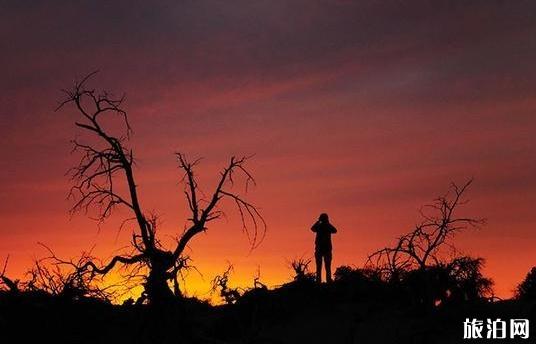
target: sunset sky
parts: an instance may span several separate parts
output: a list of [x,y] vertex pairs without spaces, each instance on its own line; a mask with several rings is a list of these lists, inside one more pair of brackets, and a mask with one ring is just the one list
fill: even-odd
[[130,228],[118,233],[118,222],[127,214],[119,212],[98,230],[96,223],[82,214],[70,217],[67,211],[73,203],[65,198],[71,185],[64,173],[77,162],[69,141],[81,133],[75,127],[76,113],[70,109],[54,112],[64,89],[91,71],[100,70],[90,85],[126,95],[126,106],[134,132],[130,145],[138,160],[136,172],[143,207],[161,215],[161,237],[170,242],[183,231],[187,214],[174,151],[203,159],[199,169],[203,191],[210,192],[221,168],[231,155],[256,155],[247,163],[258,183],[246,196],[260,207],[269,227],[264,242],[252,252],[232,206],[226,206],[227,219],[212,223],[208,231],[193,240],[188,253],[203,276],[191,271],[185,285],[190,294],[207,298],[211,279],[233,263],[232,285],[250,286],[258,269],[264,282],[273,286],[290,280],[289,260],[313,256],[313,234],[309,229],[320,212],[328,212],[339,232],[334,237],[334,265],[362,266],[370,252],[392,243],[396,236],[407,231],[419,220],[419,208],[447,190],[451,182],[461,183],[474,176],[464,213],[488,219],[483,228],[461,234],[454,240],[462,253],[486,258],[485,273],[493,278],[497,295],[507,297],[536,261],[536,4],[532,1],[309,1],[242,1],[96,2],[92,1],[0,2],[0,218],[0,260],[10,254],[9,276],[22,277],[34,258],[48,254],[36,243],[43,242],[65,258],[95,246],[94,253],[104,259],[129,243]]

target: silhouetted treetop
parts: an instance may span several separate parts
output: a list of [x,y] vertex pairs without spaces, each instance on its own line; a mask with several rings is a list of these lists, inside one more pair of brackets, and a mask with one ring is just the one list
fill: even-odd
[[[70,213],[82,212],[86,213],[94,209],[97,214],[96,219],[100,222],[111,216],[115,207],[121,207],[129,211],[132,216],[126,219],[121,227],[133,220],[137,225],[131,236],[131,253],[116,255],[105,264],[98,264],[92,259],[87,260],[78,270],[89,270],[94,274],[107,274],[118,264],[148,271],[144,284],[145,294],[150,302],[160,302],[180,294],[177,276],[180,271],[188,267],[189,258],[184,252],[187,245],[196,235],[207,230],[207,224],[222,217],[222,211],[218,209],[218,204],[225,199],[232,201],[238,210],[242,223],[242,228],[250,240],[253,249],[262,241],[267,226],[257,207],[233,189],[236,173],[244,176],[246,192],[249,185],[256,182],[246,167],[247,157],[231,157],[220,173],[216,186],[206,199],[200,194],[195,172],[199,160],[189,160],[184,153],[176,153],[179,168],[184,172],[182,180],[185,186],[184,192],[191,215],[188,219],[189,225],[178,238],[174,247],[165,248],[157,237],[158,217],[152,212],[144,210],[138,192],[134,168],[134,153],[127,143],[132,132],[127,113],[123,107],[124,97],[114,98],[107,92],[97,92],[86,85],[95,72],[84,78],[70,89],[64,91],[66,99],[60,103],[58,110],[72,104],[76,113],[75,125],[88,134],[87,142],[73,141],[74,151],[80,155],[79,163],[69,171],[74,184],[69,195],[75,201]],[[119,116],[123,133],[113,136],[105,119],[111,116]],[[173,291],[169,288],[168,282],[173,283]]]
[[432,264],[438,265],[441,261],[441,256],[445,248],[455,249],[450,240],[455,234],[468,228],[476,228],[485,223],[485,219],[468,217],[458,215],[458,209],[468,202],[463,197],[472,182],[472,178],[461,186],[453,183],[446,194],[438,197],[430,204],[423,207],[420,212],[421,220],[415,227],[415,229],[399,237],[395,245],[386,247],[371,254],[368,258],[368,265],[379,269],[389,278],[396,278],[401,272],[417,268],[424,269]]

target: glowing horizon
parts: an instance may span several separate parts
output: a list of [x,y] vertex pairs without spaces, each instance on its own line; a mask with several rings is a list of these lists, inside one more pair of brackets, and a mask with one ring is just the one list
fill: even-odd
[[202,186],[208,192],[225,161],[232,155],[256,155],[247,163],[258,183],[247,195],[262,210],[269,227],[263,244],[252,252],[232,207],[227,210],[228,218],[210,225],[209,230],[192,241],[190,255],[203,278],[191,272],[185,289],[203,298],[213,277],[233,263],[232,285],[250,286],[259,266],[263,282],[273,286],[290,280],[289,259],[313,256],[313,234],[308,230],[320,212],[328,212],[339,231],[334,237],[334,265],[362,265],[370,252],[392,243],[396,236],[410,230],[419,218],[418,208],[447,191],[450,183],[474,178],[464,213],[488,219],[485,227],[460,234],[454,241],[462,253],[486,259],[485,275],[494,279],[497,296],[508,297],[536,261],[533,205],[536,201],[536,115],[536,68],[532,62],[536,55],[534,5],[522,2],[508,7],[492,0],[485,5],[411,4],[341,1],[331,3],[299,1],[287,5],[244,1],[232,5],[201,1],[187,4],[161,3],[157,5],[113,3],[104,11],[94,5],[54,4],[23,7],[4,5],[0,30],[9,47],[1,59],[6,73],[0,81],[2,112],[0,119],[1,174],[0,213],[2,218],[0,260],[10,255],[9,275],[21,279],[33,256],[46,255],[36,243],[44,242],[63,257],[74,256],[95,245],[95,255],[105,259],[129,242],[129,229],[117,234],[121,211],[98,231],[94,222],[78,214],[71,219],[67,212],[72,203],[65,199],[71,184],[64,173],[76,163],[69,141],[78,135],[73,111],[53,112],[62,96],[60,90],[92,70],[101,70],[90,85],[126,95],[126,105],[134,131],[131,144],[138,160],[136,171],[143,207],[161,215],[163,237],[170,241],[182,232],[188,213],[173,152],[204,158],[199,168]]

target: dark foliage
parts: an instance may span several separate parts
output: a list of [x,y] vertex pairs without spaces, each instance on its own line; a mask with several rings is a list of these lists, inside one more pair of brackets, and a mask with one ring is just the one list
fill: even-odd
[[533,267],[527,274],[523,281],[516,287],[515,294],[516,298],[519,299],[536,300],[536,267]]
[[237,295],[232,302],[219,306],[212,306],[194,299],[185,298],[178,302],[158,306],[129,304],[115,306],[94,298],[67,298],[42,292],[22,291],[15,294],[8,291],[0,292],[0,330],[5,336],[17,335],[16,326],[22,324],[33,330],[24,339],[44,341],[52,340],[56,343],[292,343],[300,342],[317,343],[458,343],[460,336],[460,324],[466,316],[529,318],[533,309],[521,303],[503,302],[489,302],[486,297],[470,302],[465,298],[454,296],[460,291],[452,292],[451,300],[425,309],[416,304],[413,298],[414,282],[427,278],[439,281],[432,295],[444,295],[443,278],[458,288],[471,288],[458,295],[480,295],[474,285],[484,285],[475,271],[481,268],[480,260],[468,259],[448,267],[440,267],[426,271],[423,278],[422,270],[411,270],[399,284],[384,280],[378,271],[345,266],[337,268],[333,284],[310,283],[305,280],[294,280],[274,289],[269,289],[259,283]]

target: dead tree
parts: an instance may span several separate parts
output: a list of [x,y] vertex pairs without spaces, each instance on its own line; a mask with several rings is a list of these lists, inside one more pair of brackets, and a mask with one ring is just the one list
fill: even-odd
[[267,285],[262,282],[261,283],[261,278],[260,267],[258,267],[255,275],[253,281],[253,289],[262,289],[266,290],[268,288]]
[[441,256],[445,248],[455,249],[449,240],[457,233],[468,228],[475,228],[484,223],[485,219],[458,216],[458,208],[468,202],[463,199],[464,194],[473,181],[469,180],[461,186],[452,183],[448,192],[434,200],[432,204],[425,206],[420,210],[422,221],[416,225],[414,230],[399,237],[395,245],[391,247],[386,247],[371,254],[368,258],[367,265],[380,270],[386,279],[398,279],[403,272],[416,269],[423,270],[432,265],[438,265],[441,260]]
[[309,266],[311,262],[311,259],[307,259],[302,257],[303,258],[295,258],[289,263],[289,267],[293,270],[294,274],[293,280],[296,282],[300,282],[309,281],[313,280],[314,278],[313,274],[309,272]]
[[217,275],[211,282],[212,285],[211,292],[215,293],[218,289],[220,290],[219,294],[226,304],[232,304],[236,303],[241,296],[241,291],[237,288],[233,288],[229,287],[228,283],[229,283],[230,276],[233,270],[233,265],[229,264],[226,270],[221,275]]
[[[158,303],[173,297],[174,293],[170,288],[168,282],[172,282],[177,285],[177,274],[185,265],[187,258],[184,251],[193,237],[206,230],[209,223],[220,218],[223,214],[217,207],[222,200],[227,199],[233,202],[238,209],[244,229],[250,239],[252,247],[256,247],[261,241],[266,229],[266,224],[258,209],[237,192],[232,190],[235,174],[240,174],[245,181],[246,186],[256,182],[245,166],[248,157],[232,157],[222,170],[215,188],[208,199],[200,194],[195,172],[199,160],[189,161],[183,153],[176,153],[179,167],[184,173],[185,194],[191,214],[189,225],[183,234],[178,237],[176,245],[170,248],[163,247],[157,236],[157,218],[144,210],[138,192],[134,168],[135,161],[133,151],[128,146],[131,129],[126,112],[123,108],[124,97],[116,98],[105,92],[99,92],[86,87],[87,80],[96,73],[92,73],[74,85],[73,89],[65,90],[66,98],[57,109],[70,105],[74,106],[78,119],[74,124],[92,137],[88,142],[73,141],[74,151],[82,155],[78,165],[70,171],[74,184],[69,195],[76,201],[70,212],[97,210],[97,221],[103,221],[109,217],[115,208],[122,207],[128,210],[132,215],[131,219],[136,223],[131,242],[132,250],[131,254],[114,256],[107,264],[101,265],[89,260],[83,268],[95,274],[107,274],[119,264],[128,266],[140,265],[146,268],[148,272],[144,283],[145,293],[150,303]],[[122,123],[122,134],[113,136],[105,124],[106,120],[116,115]],[[176,285],[175,293],[180,292]]]
[[67,260],[59,258],[47,245],[39,244],[48,251],[49,255],[40,259],[36,259],[33,266],[27,273],[27,280],[23,283],[25,291],[38,292],[43,292],[47,294],[73,300],[78,300],[84,298],[93,298],[110,302],[110,301],[118,296],[118,289],[116,285],[109,285],[103,286],[96,282],[102,282],[99,275],[95,275],[94,272],[84,268],[89,263],[98,259],[91,255],[91,251],[87,252],[82,252],[80,256]]
[[4,286],[5,287],[7,291],[11,292],[12,293],[17,293],[20,291],[19,284],[19,280],[14,280],[10,278],[6,275],[6,271],[8,266],[9,260],[9,255],[5,258],[4,264],[2,270],[0,273],[0,290],[2,290]]

